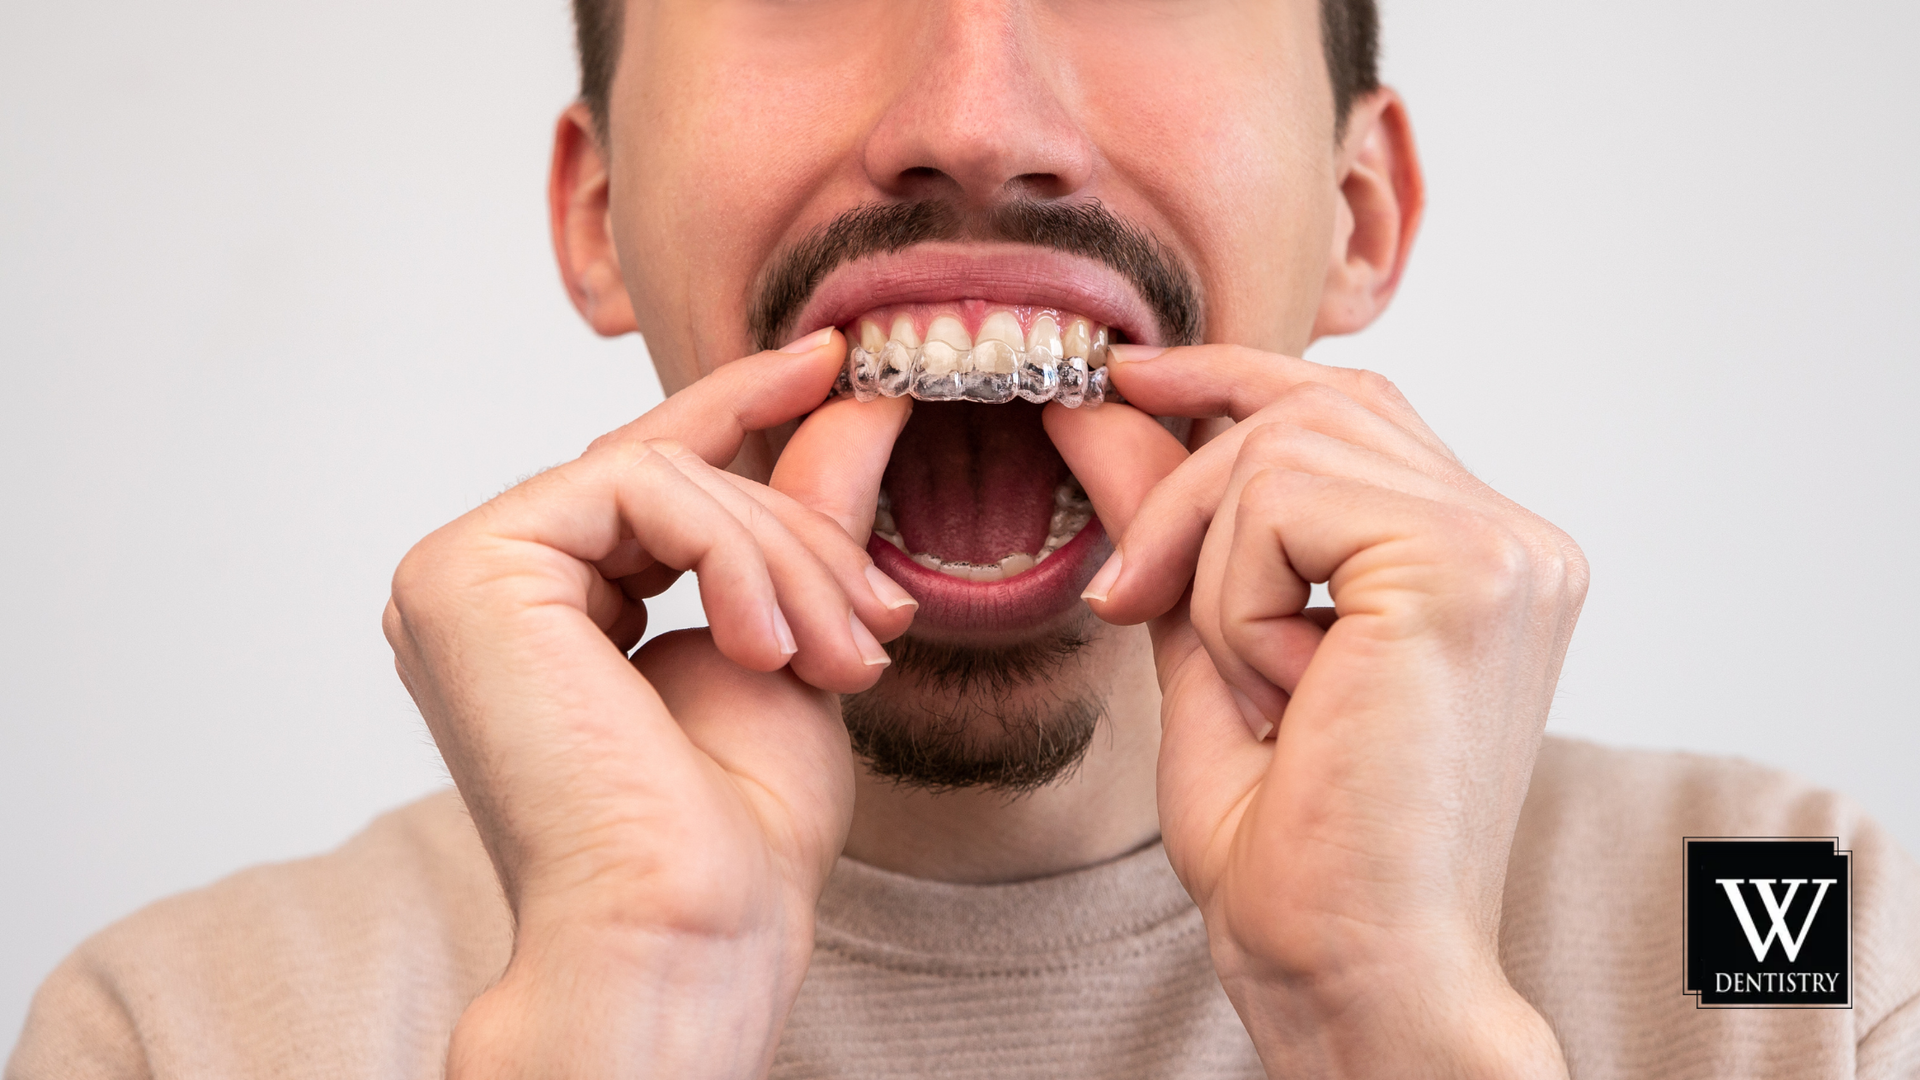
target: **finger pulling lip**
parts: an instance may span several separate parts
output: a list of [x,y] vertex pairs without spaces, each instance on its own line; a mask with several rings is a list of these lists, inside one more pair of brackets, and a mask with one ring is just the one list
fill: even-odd
[[[845,262],[822,278],[791,329],[796,332],[847,326],[864,315],[892,306],[982,301],[989,305],[1052,309],[1094,321],[1135,342],[1153,344],[1162,340],[1160,323],[1131,280],[1094,258],[1022,244],[938,241]],[[1080,594],[1111,546],[1096,519],[1029,570],[996,580],[967,579],[924,566],[893,543],[874,535],[867,547],[877,566],[919,601],[914,630],[929,637],[1026,637],[1081,603]],[[1026,510],[1016,494],[1024,485],[982,479],[1011,461],[1059,465],[1057,457],[999,431],[1001,449],[1014,453],[1002,459],[974,444],[1012,423],[962,425],[918,447],[938,463],[917,504],[917,517],[939,536],[930,542],[936,556],[975,564],[1016,550],[1039,554],[1037,547],[1003,543],[994,526],[1019,523]],[[932,506],[981,496],[987,489],[1001,501],[984,506],[984,521],[933,523]],[[1042,536],[1051,503],[1032,506]],[[960,407],[1001,411],[1010,405],[980,404]]]
[[823,279],[792,328],[797,334],[827,326],[845,326],[866,312],[891,304],[928,303],[972,299],[1013,306],[1049,307],[1078,314],[1122,331],[1131,342],[1158,345],[1161,336],[1158,321],[1133,286],[1109,266],[1087,257],[1012,244],[942,243],[920,244],[903,251],[867,257],[843,265]]
[[921,566],[899,548],[875,535],[868,540],[868,551],[882,571],[906,589],[920,605],[912,626],[916,632],[964,636],[1026,634],[1083,601],[1080,596],[1109,547],[1102,525],[1095,519],[1054,555],[1029,571],[997,581],[968,581]]

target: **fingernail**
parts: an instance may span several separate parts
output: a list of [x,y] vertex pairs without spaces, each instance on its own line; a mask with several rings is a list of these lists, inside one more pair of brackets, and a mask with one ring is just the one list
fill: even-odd
[[792,354],[801,354],[806,353],[825,345],[834,331],[834,327],[829,326],[810,333],[783,346],[779,351]]
[[1088,584],[1082,595],[1082,599],[1105,602],[1111,590],[1119,578],[1122,567],[1122,553],[1117,549]]
[[1244,720],[1255,737],[1257,741],[1264,741],[1273,733],[1275,726],[1262,712],[1249,697],[1236,688],[1229,687],[1230,693],[1236,702]]
[[1132,344],[1115,344],[1108,347],[1111,361],[1119,363],[1136,363],[1151,360],[1167,351],[1165,347],[1159,346]]
[[798,652],[796,641],[790,626],[781,611],[776,606],[772,613],[772,628],[775,639],[779,643],[783,656],[791,656]]
[[917,601],[902,587],[872,564],[865,569],[865,575],[877,599],[890,611],[909,606],[918,607]]
[[868,666],[885,666],[892,661],[881,645],[860,620],[857,614],[850,611],[849,615],[852,640],[864,663]]

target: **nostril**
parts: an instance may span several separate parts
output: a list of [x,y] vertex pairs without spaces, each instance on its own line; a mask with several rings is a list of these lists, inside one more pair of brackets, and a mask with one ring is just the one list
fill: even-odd
[[894,193],[904,198],[926,200],[955,198],[961,190],[960,184],[947,173],[937,168],[929,166],[916,166],[900,170],[894,182]]
[[1006,185],[1008,193],[1020,197],[1037,200],[1054,200],[1073,194],[1071,186],[1060,176],[1054,173],[1025,173],[1012,178]]

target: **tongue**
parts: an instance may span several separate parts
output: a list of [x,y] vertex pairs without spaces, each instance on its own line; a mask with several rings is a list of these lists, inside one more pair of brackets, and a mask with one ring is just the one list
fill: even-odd
[[1038,553],[1048,536],[1055,490],[1066,475],[1066,466],[1041,427],[1041,405],[1020,401],[1003,404],[918,403],[897,442],[883,480],[896,524],[909,552],[932,554],[944,560],[988,565],[1013,552]]

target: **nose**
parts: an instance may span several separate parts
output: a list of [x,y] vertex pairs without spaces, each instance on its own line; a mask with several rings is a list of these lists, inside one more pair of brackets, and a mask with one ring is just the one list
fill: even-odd
[[880,190],[898,199],[955,199],[968,206],[985,207],[1014,198],[1057,199],[1083,189],[1091,178],[1095,153],[1061,91],[1073,81],[1053,64],[1034,23],[1031,0],[920,0],[908,40],[894,53],[897,89],[870,134],[862,155],[869,179]]

